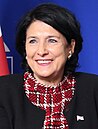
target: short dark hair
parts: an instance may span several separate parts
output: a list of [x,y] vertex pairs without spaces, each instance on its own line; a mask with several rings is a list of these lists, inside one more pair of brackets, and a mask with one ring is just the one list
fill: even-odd
[[51,26],[62,34],[63,34],[66,39],[69,45],[70,43],[71,45],[71,40],[74,39],[76,43],[75,45],[75,49],[73,54],[69,60],[67,60],[65,67],[65,74],[71,73],[75,72],[75,70],[78,65],[78,60],[79,52],[81,51],[82,47],[82,43],[83,41],[80,30],[80,24],[79,22],[71,11],[65,8],[55,4],[49,3],[45,3],[38,6],[32,10],[31,10],[23,17],[18,26],[18,29],[16,39],[16,50],[20,53],[23,58],[22,65],[25,70],[27,70],[27,69],[31,71],[30,67],[29,67],[25,58],[26,56],[25,46],[26,38],[26,32],[31,23],[37,20],[39,20],[45,23],[46,23]]

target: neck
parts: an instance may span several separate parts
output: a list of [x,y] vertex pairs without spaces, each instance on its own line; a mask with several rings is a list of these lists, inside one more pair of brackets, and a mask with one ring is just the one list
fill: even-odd
[[64,77],[63,76],[57,77],[41,77],[34,75],[34,76],[38,83],[40,83],[44,85],[47,85],[53,87],[57,85],[62,81]]

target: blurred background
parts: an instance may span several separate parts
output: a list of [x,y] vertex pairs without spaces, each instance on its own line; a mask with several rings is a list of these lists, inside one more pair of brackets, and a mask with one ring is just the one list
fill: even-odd
[[10,71],[11,74],[16,73],[22,73],[23,71],[21,67],[21,57],[17,52],[15,49],[15,48],[16,28],[17,24],[23,15],[28,11],[38,5],[42,3],[48,3],[46,2],[55,3],[69,9],[75,14],[77,18],[80,22],[81,26],[81,32],[84,40],[83,43],[83,49],[79,56],[79,61],[80,67],[76,70],[78,71],[91,73],[98,74],[98,0],[0,0],[0,23],[2,31],[3,40],[5,44],[5,49],[7,57],[9,67]]

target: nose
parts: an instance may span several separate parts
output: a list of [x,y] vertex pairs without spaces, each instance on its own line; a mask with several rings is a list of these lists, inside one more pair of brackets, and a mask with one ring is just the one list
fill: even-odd
[[48,54],[49,53],[48,50],[47,45],[44,43],[39,43],[38,47],[37,54],[43,57],[44,56]]

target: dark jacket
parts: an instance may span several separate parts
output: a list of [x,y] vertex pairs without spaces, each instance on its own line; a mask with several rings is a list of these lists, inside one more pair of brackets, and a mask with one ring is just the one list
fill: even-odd
[[[23,75],[7,75],[9,76],[1,77],[0,78],[0,129],[42,129],[42,127],[45,115],[45,111],[37,107],[32,104],[31,103],[26,96],[23,86]],[[64,115],[65,115],[68,121],[69,125],[69,129],[98,129],[98,76],[92,74],[80,73],[76,73],[75,76],[76,79],[75,94],[73,98],[68,106],[64,111]]]

